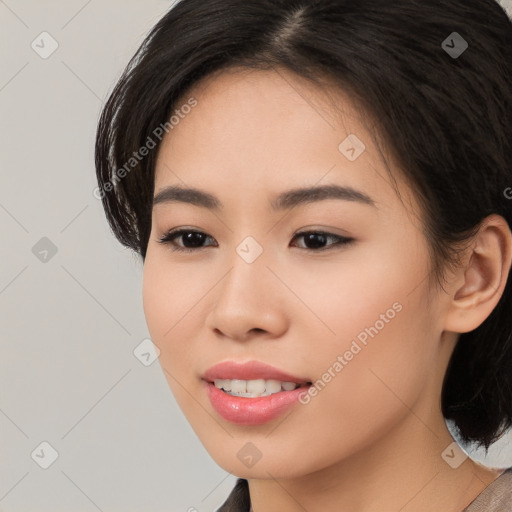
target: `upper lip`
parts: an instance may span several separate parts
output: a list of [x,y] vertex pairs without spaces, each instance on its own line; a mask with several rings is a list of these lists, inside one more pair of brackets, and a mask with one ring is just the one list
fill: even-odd
[[202,379],[211,382],[217,379],[226,379],[251,380],[262,379],[266,380],[273,379],[283,382],[292,382],[301,384],[310,382],[306,379],[291,375],[284,371],[262,362],[253,360],[244,362],[226,361],[216,364],[210,368],[202,375]]

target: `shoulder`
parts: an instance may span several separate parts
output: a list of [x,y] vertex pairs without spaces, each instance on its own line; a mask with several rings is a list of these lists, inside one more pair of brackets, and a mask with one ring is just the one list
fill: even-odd
[[221,506],[216,512],[249,512],[250,508],[250,500],[247,480],[239,478],[237,481],[235,486],[225,502]]
[[471,502],[469,506],[465,508],[463,512],[508,512],[512,511],[512,467],[507,469],[497,478],[480,494]]
[[[508,512],[512,511],[512,467],[508,468],[497,478],[465,508],[463,512]],[[249,512],[250,508],[250,499],[247,479],[238,479],[235,486],[225,502],[216,512]]]

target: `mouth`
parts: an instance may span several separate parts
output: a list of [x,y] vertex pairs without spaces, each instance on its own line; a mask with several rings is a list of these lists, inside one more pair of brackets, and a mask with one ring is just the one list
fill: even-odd
[[305,382],[301,383],[289,381],[281,381],[274,379],[254,379],[250,380],[234,379],[215,379],[212,383],[218,389],[231,396],[250,398],[264,397],[285,391],[292,391],[301,387],[307,387],[313,383]]
[[231,361],[225,361],[210,368],[201,377],[205,385],[205,391],[210,400],[212,407],[222,418],[238,425],[253,426],[260,425],[278,417],[291,407],[299,403],[301,395],[313,384],[310,380],[295,376],[262,362],[256,361],[239,362]]

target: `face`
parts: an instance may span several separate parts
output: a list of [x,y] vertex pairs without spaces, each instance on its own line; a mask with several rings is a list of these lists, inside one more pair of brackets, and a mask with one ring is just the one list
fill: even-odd
[[[209,78],[188,91],[198,102],[168,133],[160,146],[155,173],[155,203],[143,277],[144,312],[152,339],[160,351],[160,363],[179,406],[209,453],[226,470],[247,478],[290,477],[305,475],[333,465],[383,440],[410,415],[409,407],[416,405],[429,412],[439,399],[432,369],[438,362],[442,300],[428,295],[429,258],[415,197],[395,172],[402,200],[398,197],[370,135],[348,97],[338,91],[336,111],[321,90],[286,71],[230,71]],[[172,193],[170,187],[193,188],[209,195],[200,202],[197,195]],[[319,193],[288,194],[292,190],[331,186]],[[249,380],[249,392],[267,390],[270,396],[231,396],[246,391]],[[210,383],[217,377],[230,393]]]

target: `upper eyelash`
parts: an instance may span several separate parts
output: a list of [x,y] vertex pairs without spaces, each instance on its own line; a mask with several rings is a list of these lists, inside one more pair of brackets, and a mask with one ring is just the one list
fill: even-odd
[[[170,231],[158,239],[158,243],[172,245],[172,250],[182,252],[195,252],[206,248],[207,247],[189,248],[185,248],[172,244],[175,238],[186,233],[197,233],[205,235],[210,238],[212,237],[203,232],[191,229],[179,229],[174,231]],[[331,244],[325,248],[315,249],[303,248],[303,250],[318,252],[329,250],[329,248],[341,245],[347,245],[353,242],[354,238],[346,237],[318,230],[311,230],[309,231],[303,231],[294,234],[293,239],[310,234],[319,234],[337,240],[335,243]]]
[[180,229],[168,232],[158,240],[159,243],[172,245],[172,250],[174,251],[187,252],[191,252],[198,251],[206,247],[192,248],[185,248],[177,246],[172,244],[173,240],[183,234],[188,233],[198,233],[206,235],[211,238],[213,238],[203,232],[191,229]]

